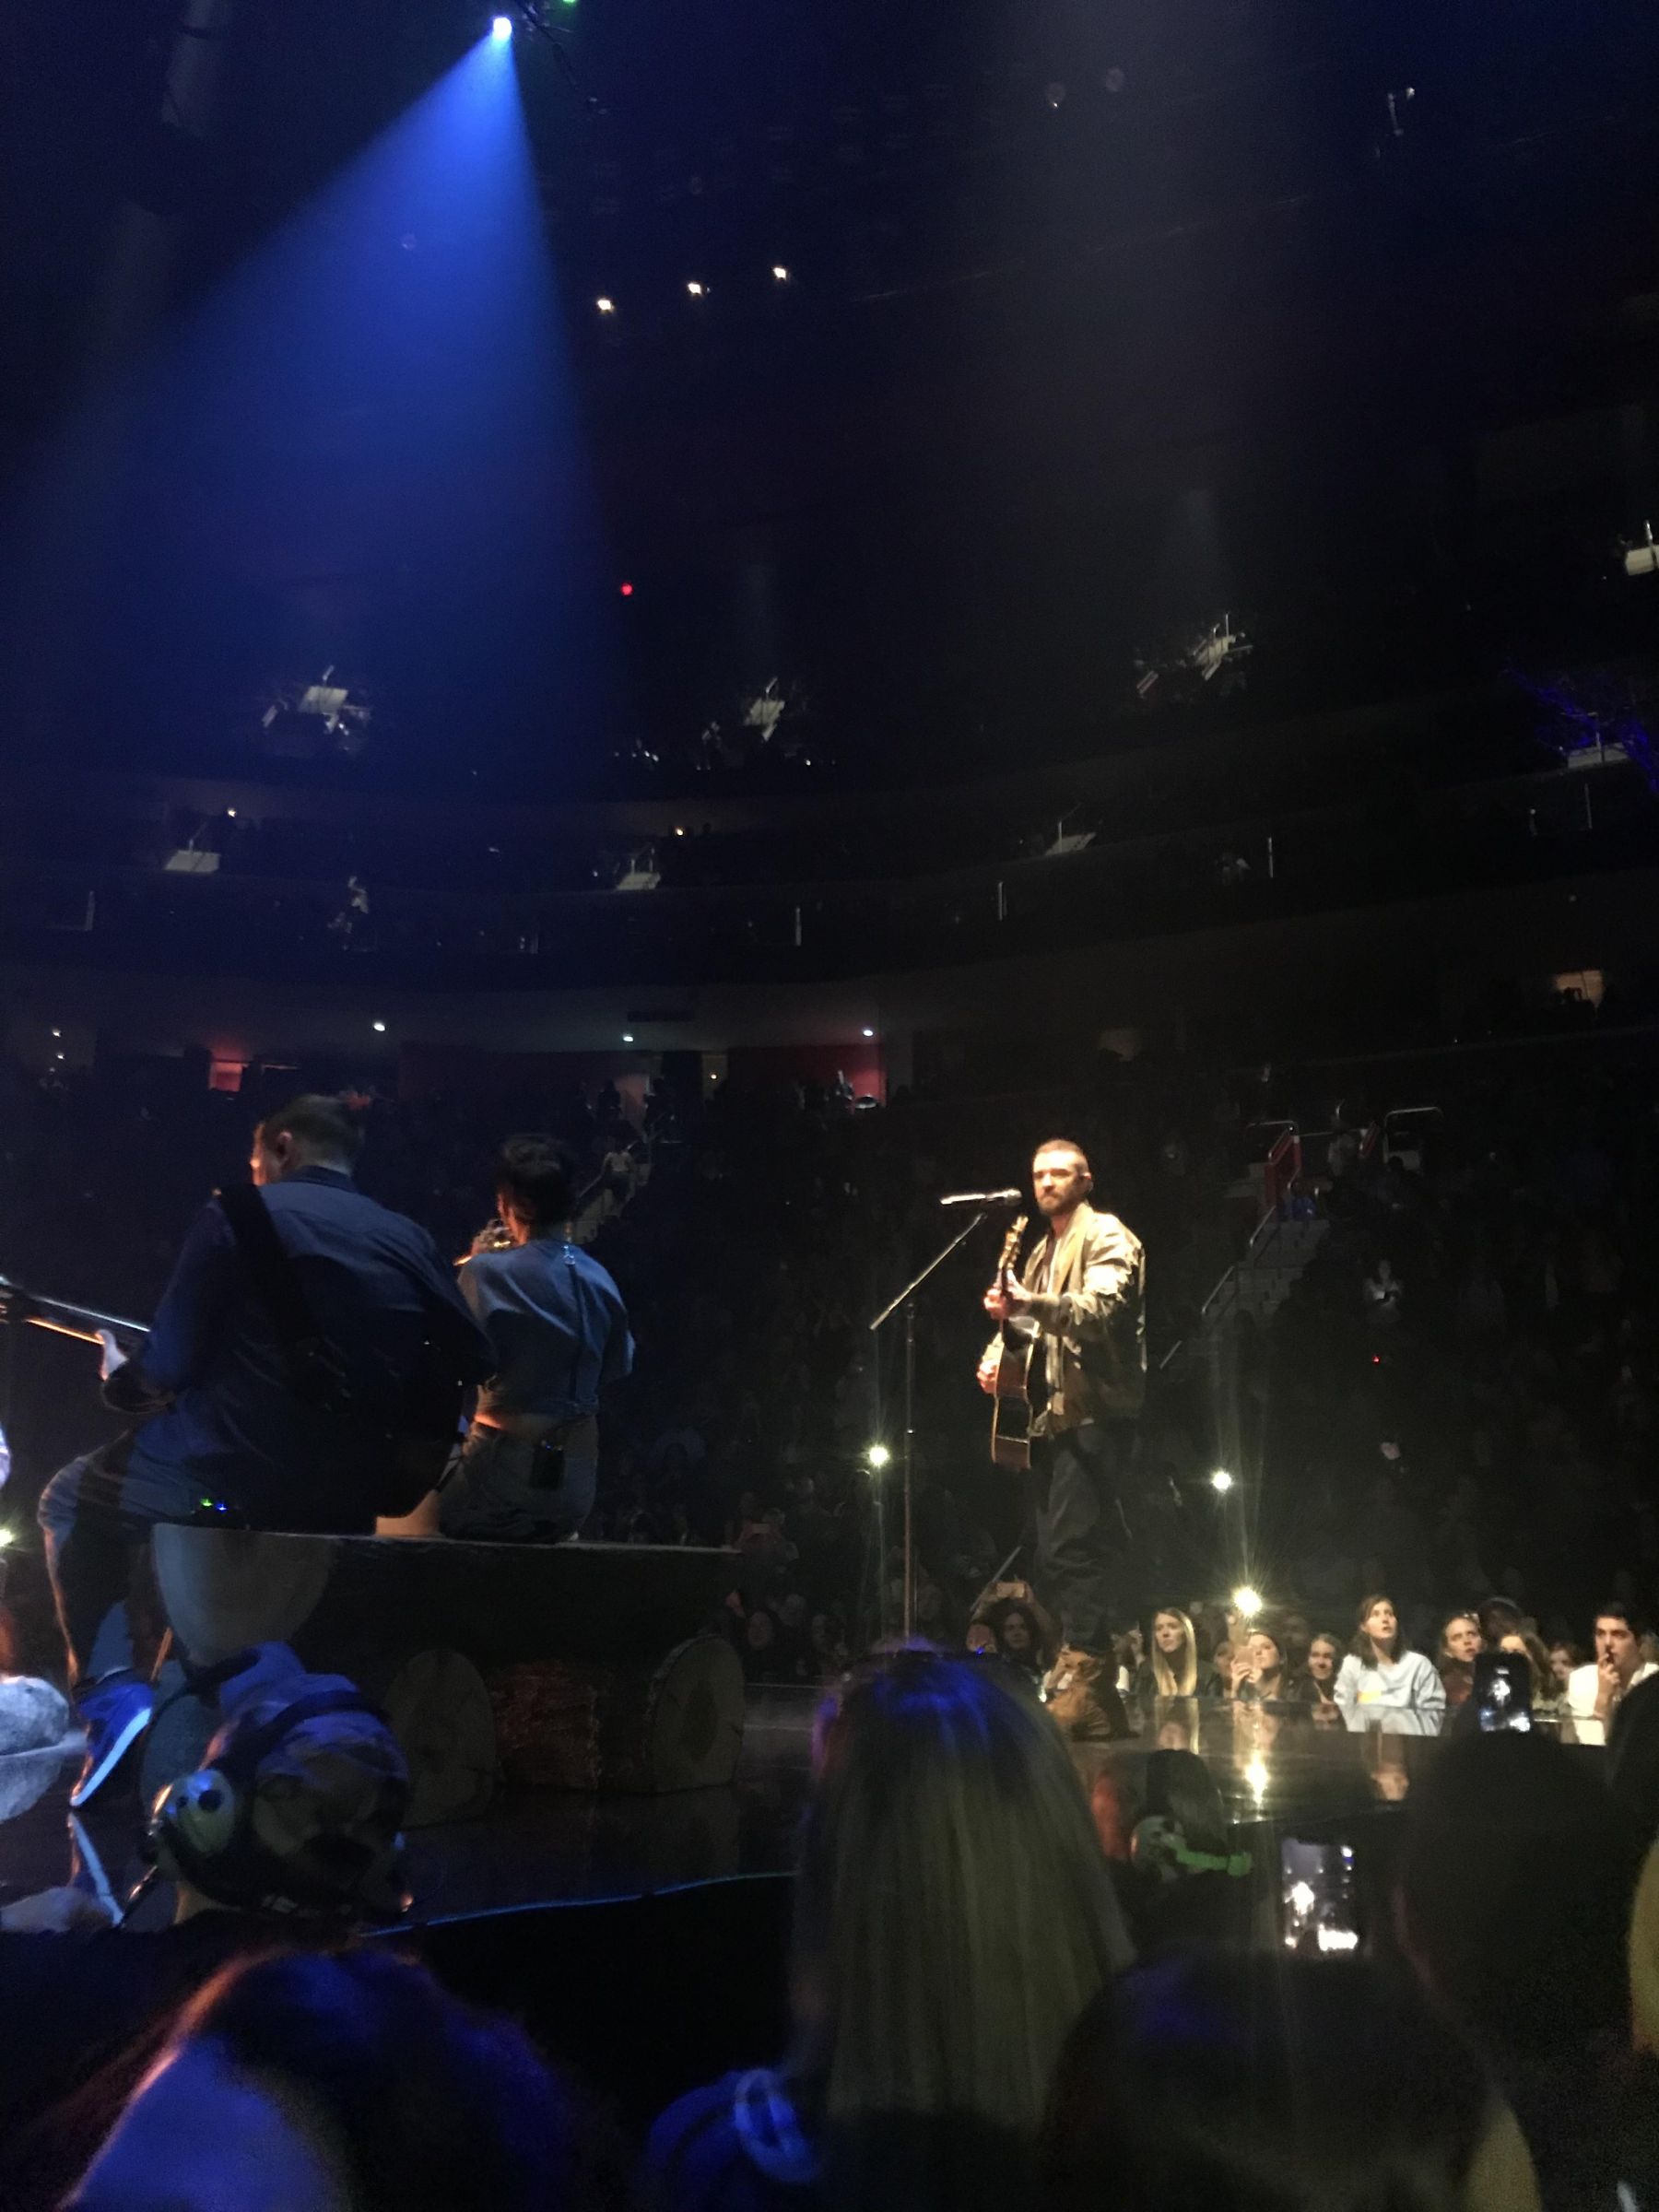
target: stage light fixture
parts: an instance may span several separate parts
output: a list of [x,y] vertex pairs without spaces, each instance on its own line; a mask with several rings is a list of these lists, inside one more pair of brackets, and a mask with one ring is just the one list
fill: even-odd
[[888,1447],[881,1443],[875,1443],[869,1447],[866,1455],[868,1464],[873,1470],[877,1472],[887,1467],[890,1463],[892,1454]]
[[626,1044],[632,1044],[635,1041],[635,1035],[631,1032],[623,1032],[620,1041]]
[[700,299],[706,296],[707,288],[703,283],[698,280],[688,280],[686,287],[688,296],[697,299]]
[[631,582],[624,581],[618,587],[620,595],[626,598],[633,596],[635,587]]
[[376,1019],[371,1026],[376,1034],[382,1034],[386,1032],[387,1026],[384,1021]]
[[1225,1494],[1233,1488],[1234,1478],[1227,1469],[1217,1469],[1210,1477],[1210,1486],[1218,1494]]
[[51,1032],[52,1038],[55,1041],[61,1040],[63,1032],[61,1029],[53,1028]]
[[513,20],[510,15],[496,15],[491,23],[491,38],[498,42],[512,39],[513,29]]
[[862,1031],[863,1037],[867,1040],[873,1040],[876,1033],[872,1027],[865,1027]]
[[1232,1593],[1232,1602],[1234,1609],[1245,1618],[1253,1618],[1260,1613],[1263,1602],[1260,1594],[1251,1585],[1241,1585]]
[[604,315],[609,315],[615,312],[615,301],[608,296],[599,296],[595,301],[596,312]]
[[771,275],[774,280],[780,284],[787,284],[790,280],[790,269],[784,265],[772,265]]

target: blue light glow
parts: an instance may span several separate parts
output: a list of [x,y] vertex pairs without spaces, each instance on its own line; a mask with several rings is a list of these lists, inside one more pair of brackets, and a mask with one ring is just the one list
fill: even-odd
[[616,570],[596,524],[588,460],[512,52],[500,18],[447,74],[194,310],[134,375],[109,418],[95,554],[103,571],[99,639],[86,655],[89,683],[159,728],[176,720],[180,665],[202,699],[253,695],[270,677],[302,677],[332,664],[379,696],[371,744],[450,764],[464,744],[546,754],[548,715],[572,747],[594,738]]
[[511,39],[513,31],[513,21],[511,16],[498,15],[493,18],[491,28],[491,37],[498,41]]

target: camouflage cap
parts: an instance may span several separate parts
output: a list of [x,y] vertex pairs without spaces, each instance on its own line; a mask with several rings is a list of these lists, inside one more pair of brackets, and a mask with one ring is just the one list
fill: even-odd
[[[269,1909],[328,1912],[359,1911],[376,1917],[395,1917],[406,1908],[401,1830],[410,1801],[410,1779],[403,1754],[387,1723],[372,1711],[350,1708],[302,1716],[259,1754],[253,1774],[249,1825],[263,1892],[257,1901]],[[323,1693],[356,1690],[344,1676],[311,1674],[285,1644],[255,1646],[245,1667],[225,1680],[220,1690],[221,1725],[209,1744],[204,1764],[212,1767],[236,1762],[237,1747],[280,1721],[284,1712]],[[251,1902],[241,1867],[226,1865],[225,1883],[241,1892],[228,1902]]]

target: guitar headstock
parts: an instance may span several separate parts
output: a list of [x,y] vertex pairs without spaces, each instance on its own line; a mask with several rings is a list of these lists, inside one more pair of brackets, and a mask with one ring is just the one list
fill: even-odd
[[996,1280],[999,1284],[1005,1276],[1015,1265],[1018,1257],[1019,1245],[1029,1225],[1029,1217],[1021,1213],[1011,1224],[1004,1239],[996,1272]]

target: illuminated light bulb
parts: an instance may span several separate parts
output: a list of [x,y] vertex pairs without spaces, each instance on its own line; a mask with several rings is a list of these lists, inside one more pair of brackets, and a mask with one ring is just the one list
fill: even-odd
[[1224,1494],[1231,1489],[1235,1479],[1227,1469],[1217,1469],[1210,1477],[1211,1487],[1219,1494]]
[[776,282],[783,284],[790,282],[790,272],[787,266],[782,265],[773,265],[771,270],[771,276]]
[[875,1443],[870,1446],[866,1454],[869,1465],[875,1470],[879,1471],[890,1464],[891,1454],[889,1448],[881,1443]]
[[513,29],[513,22],[512,17],[507,15],[498,15],[492,19],[491,29],[491,38],[498,42],[512,39]]
[[380,1034],[385,1033],[387,1026],[384,1021],[376,1019],[371,1026],[375,1033]]
[[614,300],[608,296],[599,296],[595,300],[596,311],[602,314],[608,315],[616,312]]
[[690,297],[700,299],[705,297],[707,288],[702,282],[696,280],[688,280],[686,287],[688,293]]

